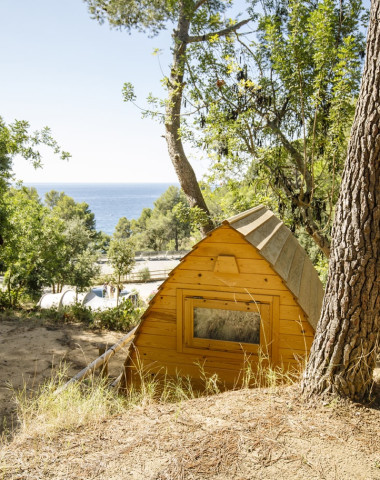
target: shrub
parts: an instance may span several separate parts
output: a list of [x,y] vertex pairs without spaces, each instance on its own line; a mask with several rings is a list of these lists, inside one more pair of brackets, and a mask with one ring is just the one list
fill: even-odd
[[122,331],[126,332],[131,330],[138,322],[144,309],[139,305],[134,305],[132,299],[121,299],[119,306],[101,311],[102,310],[93,310],[89,307],[85,307],[78,303],[67,307],[62,312],[56,309],[42,310],[44,318],[50,318],[63,322],[79,322],[91,328],[102,328],[117,331]]
[[101,311],[93,312],[92,326],[102,328],[119,331],[130,331],[138,322],[142,312],[142,308],[134,306],[131,299],[122,299],[118,307]]
[[17,310],[13,309],[0,308],[0,319],[15,318],[22,320],[41,320],[51,323],[60,324],[72,322],[80,323],[89,328],[99,329],[107,329],[116,331],[127,332],[137,325],[144,310],[141,301],[133,302],[133,299],[122,299],[118,307],[108,309],[102,311],[83,306],[79,303],[74,304],[61,309],[54,307],[47,309],[41,309],[38,307],[26,310],[20,309]]
[[147,282],[151,279],[151,275],[148,267],[144,267],[138,272],[140,279],[141,282]]
[[94,314],[90,307],[85,307],[78,302],[65,308],[63,313],[65,321],[74,321],[82,323],[89,326],[93,323],[93,316]]
[[11,303],[10,303],[8,294],[4,291],[0,289],[0,309],[3,310],[8,308],[11,307]]

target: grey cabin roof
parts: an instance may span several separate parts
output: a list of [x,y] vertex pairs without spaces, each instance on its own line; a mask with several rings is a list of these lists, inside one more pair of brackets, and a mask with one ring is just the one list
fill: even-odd
[[223,222],[242,234],[248,242],[256,248],[264,259],[268,261],[292,293],[307,316],[309,322],[315,329],[320,315],[324,292],[322,284],[314,267],[306,252],[283,222],[275,216],[273,212],[262,205],[260,205],[230,218]]

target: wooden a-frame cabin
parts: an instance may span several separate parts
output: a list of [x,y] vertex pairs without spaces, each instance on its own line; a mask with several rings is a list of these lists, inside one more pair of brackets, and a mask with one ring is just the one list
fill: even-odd
[[225,221],[192,249],[172,272],[152,300],[140,323],[124,366],[124,389],[130,384],[139,382],[142,369],[148,375],[190,376],[194,384],[200,383],[201,369],[206,376],[216,374],[227,389],[240,383],[246,362],[257,362],[260,349],[274,366],[297,366],[300,360],[310,349],[320,312],[324,292],[317,273],[306,253],[288,228],[266,207],[258,206]]

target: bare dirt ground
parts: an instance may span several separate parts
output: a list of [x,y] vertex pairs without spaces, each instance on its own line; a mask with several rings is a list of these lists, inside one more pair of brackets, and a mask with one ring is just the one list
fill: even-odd
[[[25,384],[29,390],[35,389],[46,379],[50,377],[53,369],[59,366],[62,361],[68,363],[70,376],[74,375],[99,356],[97,343],[108,343],[110,347],[122,337],[123,333],[118,332],[92,331],[84,329],[82,325],[45,325],[36,321],[5,320],[0,322],[0,434],[3,427],[9,426],[14,408],[11,386],[16,389],[21,389]],[[110,375],[116,376],[120,373],[123,356],[121,351],[110,364]]]
[[153,405],[134,408],[128,412],[97,424],[79,428],[75,431],[63,432],[50,438],[34,437],[17,438],[0,453],[0,479],[13,479],[118,480],[122,479],[141,480],[212,480],[232,479],[237,480],[302,480],[380,480],[380,410],[353,404],[326,404],[310,405],[300,399],[298,385],[268,390],[243,390],[187,401],[179,404]]

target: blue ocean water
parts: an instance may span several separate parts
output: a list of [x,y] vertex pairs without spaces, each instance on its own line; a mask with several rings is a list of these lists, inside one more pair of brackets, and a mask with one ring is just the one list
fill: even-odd
[[138,218],[141,214],[143,208],[152,208],[154,203],[167,189],[173,183],[60,183],[24,183],[29,187],[35,187],[42,200],[48,191],[53,190],[64,193],[73,198],[77,202],[86,202],[91,210],[95,215],[97,230],[101,230],[110,235],[112,235],[120,217],[126,216],[129,220]]

